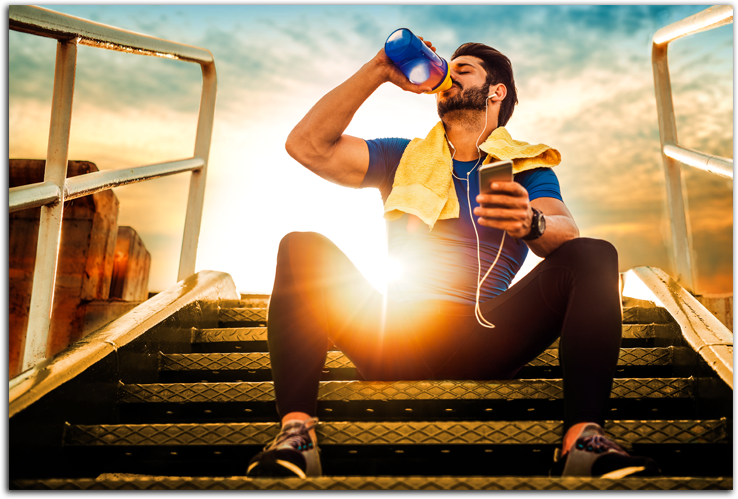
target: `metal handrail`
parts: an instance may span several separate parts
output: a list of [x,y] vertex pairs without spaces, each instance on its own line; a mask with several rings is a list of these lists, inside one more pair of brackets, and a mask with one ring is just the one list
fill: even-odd
[[733,179],[733,161],[691,150],[678,145],[676,124],[668,64],[668,44],[681,37],[716,28],[733,22],[733,8],[729,5],[712,7],[660,29],[654,34],[652,48],[652,61],[662,154],[666,180],[667,200],[669,206],[671,229],[676,267],[676,281],[691,292],[695,294],[695,281],[693,273],[691,253],[691,237],[687,225],[681,182],[680,162],[728,178]]
[[[28,326],[22,349],[22,371],[28,370],[46,357],[56,275],[64,205],[65,201],[124,185],[184,172],[191,172],[191,176],[178,275],[178,281],[194,274],[204,198],[205,183],[214,116],[217,80],[213,56],[208,50],[140,34],[34,6],[12,5],[9,9],[9,29],[56,39],[57,47],[51,117],[44,182],[12,188],[9,193],[10,212],[39,207],[41,211]],[[203,82],[193,158],[119,170],[88,173],[67,179],[68,149],[78,44],[142,55],[174,59],[200,64]]]

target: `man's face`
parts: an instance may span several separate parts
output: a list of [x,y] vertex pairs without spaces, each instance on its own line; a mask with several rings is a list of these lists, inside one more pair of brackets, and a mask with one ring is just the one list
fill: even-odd
[[437,105],[439,117],[443,119],[446,114],[453,111],[466,110],[480,110],[484,112],[489,89],[486,83],[486,72],[481,64],[481,59],[471,56],[460,56],[449,63],[453,85],[449,90],[437,94]]

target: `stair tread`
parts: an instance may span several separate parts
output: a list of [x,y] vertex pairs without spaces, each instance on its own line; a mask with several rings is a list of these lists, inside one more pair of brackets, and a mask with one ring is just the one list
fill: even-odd
[[[648,323],[669,323],[673,321],[665,308],[659,307],[652,308],[638,307],[623,307],[623,323]],[[267,318],[267,308],[261,308],[251,307],[247,308],[237,307],[219,308],[219,320],[222,322],[266,322]]]
[[[318,401],[404,400],[441,400],[542,399],[547,400],[563,398],[563,381],[559,379],[532,379],[530,380],[484,381],[456,380],[452,381],[404,381],[382,382],[350,381],[325,381],[320,383]],[[119,403],[163,402],[261,402],[274,400],[273,383],[268,382],[177,383],[123,384],[119,386],[118,397]],[[691,398],[693,394],[692,378],[622,378],[614,380],[611,398]]]
[[[224,327],[222,328],[194,329],[192,335],[192,343],[226,342],[267,341],[267,327]],[[641,339],[662,338],[674,336],[675,330],[673,324],[666,324],[650,323],[648,324],[623,324],[622,329],[622,337],[626,339]]]
[[[250,353],[199,353],[177,354],[160,354],[160,371],[189,371],[194,370],[215,371],[271,370],[270,357],[268,353],[252,352]],[[618,366],[665,366],[670,364],[672,360],[673,347],[662,347],[658,348],[621,348]],[[340,352],[330,351],[327,356],[325,369],[355,369],[354,365],[347,356]],[[559,366],[558,353],[556,349],[548,349],[527,365],[538,367],[550,367]]]
[[569,477],[563,478],[515,476],[506,477],[484,476],[334,476],[302,479],[297,478],[279,479],[251,479],[244,477],[185,477],[106,474],[94,479],[56,479],[12,480],[10,488],[33,489],[136,489],[140,490],[181,489],[216,490],[224,489],[239,490],[380,490],[384,489],[397,490],[585,490],[728,490],[733,488],[733,477],[666,477],[610,479]]
[[[458,421],[354,422],[340,422],[321,422],[316,430],[321,445],[399,445],[474,444],[498,445],[529,444],[561,444],[563,421]],[[279,423],[224,423],[71,425],[66,429],[64,446],[137,445],[171,446],[188,445],[264,445],[273,440],[279,430]],[[727,419],[716,420],[607,420],[605,425],[608,435],[621,445],[640,444],[730,443]]]

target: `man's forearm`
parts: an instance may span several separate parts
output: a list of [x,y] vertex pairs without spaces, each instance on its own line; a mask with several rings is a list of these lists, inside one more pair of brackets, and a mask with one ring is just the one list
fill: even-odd
[[331,149],[341,136],[350,123],[357,110],[385,80],[374,59],[366,64],[356,73],[343,83],[328,93],[315,104],[289,135],[286,146],[291,155],[297,158],[304,158],[307,162],[312,158],[330,156]]
[[533,253],[542,258],[546,257],[566,242],[572,239],[579,237],[579,231],[575,223],[569,216],[563,215],[545,215],[546,227],[543,235],[537,239],[529,241],[525,241]]

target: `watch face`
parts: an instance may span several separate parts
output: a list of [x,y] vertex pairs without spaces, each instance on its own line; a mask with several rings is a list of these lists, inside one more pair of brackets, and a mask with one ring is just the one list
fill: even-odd
[[538,230],[539,234],[543,234],[543,233],[545,229],[545,219],[541,214],[538,218]]

